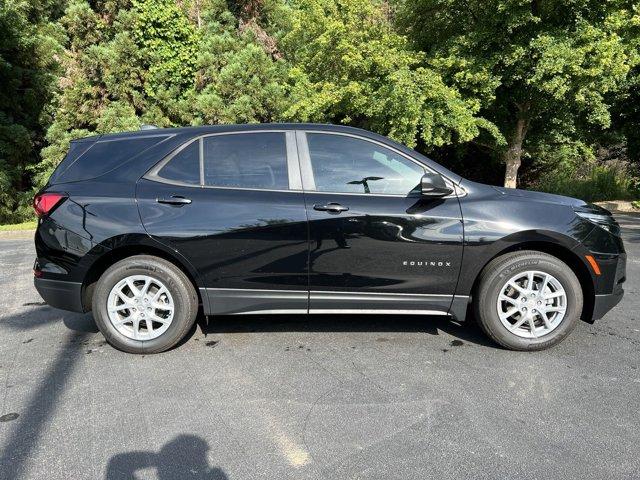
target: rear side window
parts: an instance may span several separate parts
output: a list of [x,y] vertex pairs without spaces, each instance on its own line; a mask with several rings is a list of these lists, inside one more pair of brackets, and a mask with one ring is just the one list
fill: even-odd
[[203,138],[203,162],[204,182],[205,186],[267,189],[288,189],[289,183],[287,165],[285,134],[280,132],[262,132],[256,133],[217,135]]
[[176,153],[166,165],[160,169],[157,175],[162,178],[174,182],[184,183],[196,185],[200,185],[199,141],[194,141]]
[[115,140],[98,141],[87,150],[81,153],[79,157],[63,171],[56,175],[55,181],[59,183],[86,180],[98,177],[118,167],[134,157],[165,139],[165,136],[148,136],[146,137],[133,137]]
[[74,141],[70,143],[68,152],[63,160],[54,171],[50,178],[49,183],[54,184],[61,175],[72,164],[95,143],[91,141]]

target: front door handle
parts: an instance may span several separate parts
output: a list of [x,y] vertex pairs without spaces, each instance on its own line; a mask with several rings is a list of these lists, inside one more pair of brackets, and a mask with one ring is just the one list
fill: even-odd
[[182,205],[191,204],[193,200],[180,196],[174,195],[168,198],[159,198],[155,201],[158,203],[174,205]]
[[316,204],[313,208],[318,211],[326,211],[334,213],[338,213],[346,211],[350,210],[348,209],[350,208],[337,203],[332,202],[325,205]]

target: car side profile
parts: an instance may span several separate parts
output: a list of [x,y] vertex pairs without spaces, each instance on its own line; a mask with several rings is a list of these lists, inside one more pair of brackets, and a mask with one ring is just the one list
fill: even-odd
[[413,150],[377,134],[345,126],[305,124],[260,124],[158,129],[90,137],[72,141],[68,154],[33,201],[39,219],[36,234],[35,287],[50,306],[80,312],[92,311],[98,327],[112,346],[131,353],[157,353],[175,346],[192,327],[200,308],[206,316],[260,314],[391,314],[444,315],[463,322],[470,311],[486,334],[505,348],[536,351],[557,344],[568,335],[580,319],[590,322],[598,320],[622,299],[626,257],[618,225],[607,210],[569,197],[490,186],[466,180]]

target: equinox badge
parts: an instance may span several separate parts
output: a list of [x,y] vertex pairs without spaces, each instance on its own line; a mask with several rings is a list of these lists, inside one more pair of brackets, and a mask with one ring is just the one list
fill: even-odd
[[403,260],[403,266],[421,266],[442,267],[449,267],[451,266],[451,262],[439,261],[409,261],[405,260],[404,262]]

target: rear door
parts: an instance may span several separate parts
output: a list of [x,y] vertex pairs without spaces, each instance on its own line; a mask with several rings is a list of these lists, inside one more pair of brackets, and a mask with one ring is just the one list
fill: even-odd
[[137,196],[142,221],[149,234],[185,256],[198,271],[201,279],[201,294],[206,294],[210,305],[208,314],[225,314],[264,312],[306,312],[308,305],[308,240],[307,221],[300,177],[294,133],[278,130],[209,134],[190,141],[160,163],[139,182]]
[[362,311],[442,314],[449,311],[460,269],[463,235],[461,211],[458,199],[454,194],[444,198],[429,199],[421,196],[419,189],[420,181],[426,170],[426,166],[387,145],[363,137],[327,131],[315,132],[297,132],[302,175],[310,227],[310,309],[311,313]]

